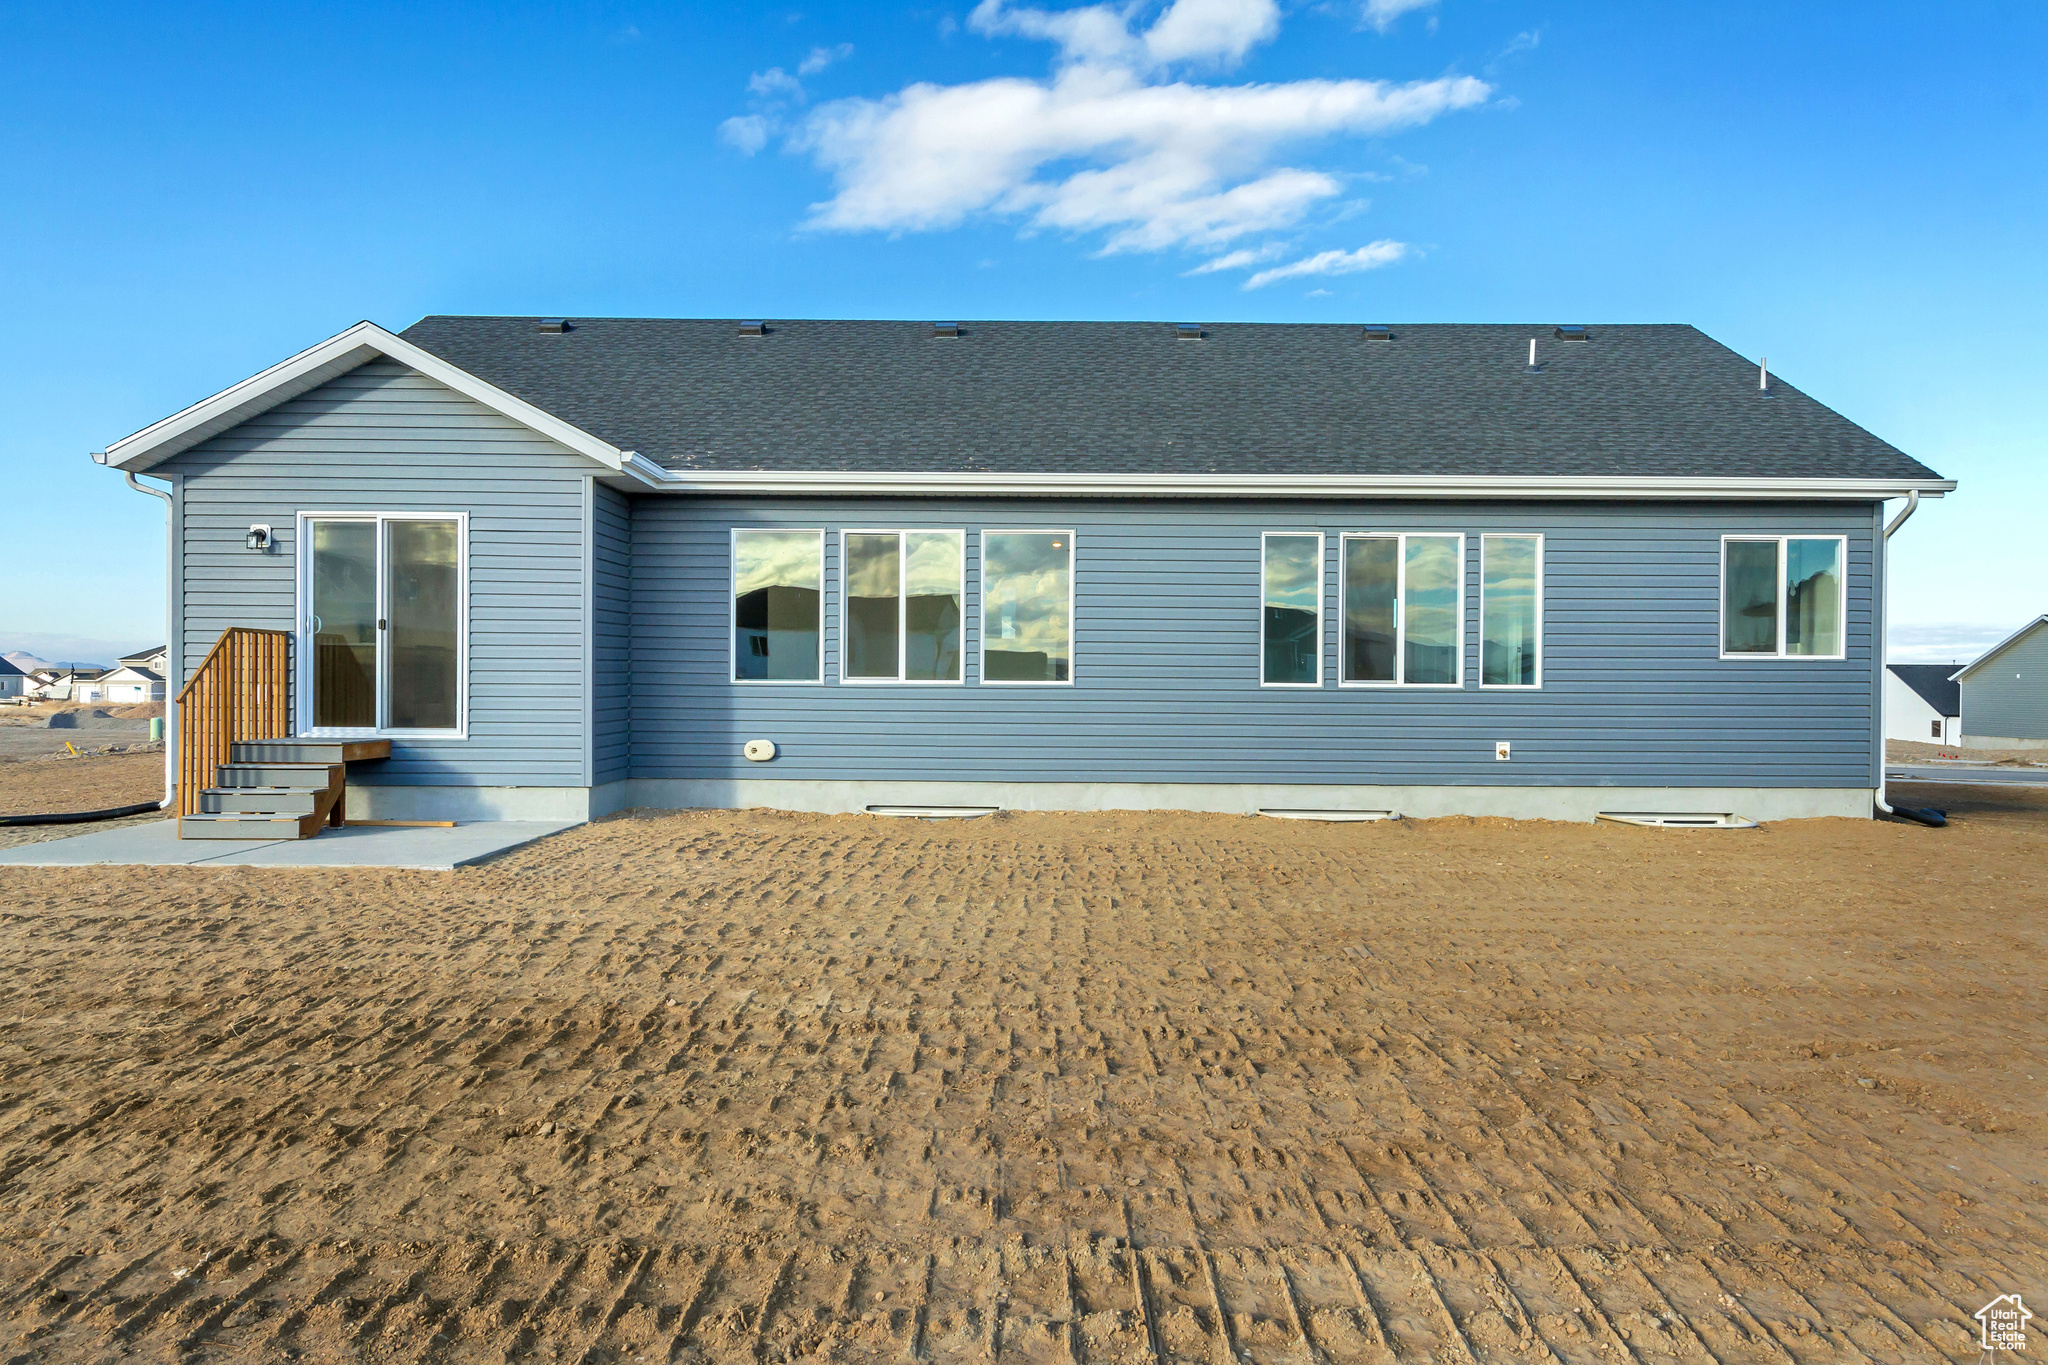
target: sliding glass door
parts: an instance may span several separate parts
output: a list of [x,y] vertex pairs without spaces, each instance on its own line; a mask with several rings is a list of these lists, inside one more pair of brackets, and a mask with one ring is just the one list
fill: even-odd
[[300,540],[303,570],[300,669],[301,729],[314,734],[396,732],[458,734],[464,729],[464,630],[466,527],[462,516],[363,514],[302,517]]

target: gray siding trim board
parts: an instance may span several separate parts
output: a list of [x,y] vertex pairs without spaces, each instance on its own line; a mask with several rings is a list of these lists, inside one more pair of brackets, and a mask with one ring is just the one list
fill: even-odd
[[594,744],[596,784],[617,783],[629,776],[633,655],[632,636],[633,554],[631,501],[615,490],[601,483],[595,485],[592,583]]
[[[1352,784],[1871,787],[1876,786],[1875,523],[1870,503],[1611,504],[1307,502],[1254,505],[1185,501],[902,499],[643,498],[634,503],[632,770],[634,779],[986,781],[1224,781]],[[817,528],[965,526],[968,530],[967,686],[953,689],[839,685],[840,576],[836,534],[826,538],[825,686],[729,683],[729,533],[734,526]],[[1464,687],[1447,689],[1338,688],[1337,533],[1388,530],[1465,532]],[[1837,661],[1719,658],[1721,534],[1838,534],[1848,538],[1847,658]],[[1077,542],[1074,686],[1014,689],[977,684],[981,530],[1072,526]],[[1545,535],[1544,686],[1531,690],[1478,688],[1479,533],[1533,531]],[[1324,687],[1273,689],[1259,687],[1259,533],[1278,529],[1325,532]],[[738,757],[747,738],[774,739],[782,755],[764,767]],[[1510,763],[1493,759],[1497,739],[1514,744]]]

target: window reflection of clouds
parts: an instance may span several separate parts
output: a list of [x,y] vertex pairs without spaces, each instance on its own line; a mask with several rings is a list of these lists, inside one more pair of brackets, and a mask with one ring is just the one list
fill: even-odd
[[1534,686],[1537,682],[1537,591],[1539,552],[1537,536],[1489,535],[1482,539],[1482,684],[1493,686]]
[[984,636],[986,647],[1013,652],[1042,652],[1055,659],[1065,659],[1068,649],[1068,609],[1070,536],[1058,533],[984,533]]
[[868,598],[893,598],[899,594],[899,546],[896,534],[848,533],[846,537],[846,591],[849,596]]
[[1314,611],[1319,607],[1321,585],[1321,568],[1317,537],[1312,536],[1275,535],[1265,538],[1265,601],[1268,605]]
[[1406,571],[1406,633],[1411,642],[1446,645],[1456,638],[1459,559],[1455,538],[1416,536],[1408,539]]
[[736,594],[741,595],[767,587],[782,586],[819,590],[821,586],[820,543],[816,532],[747,531],[736,534]]
[[958,596],[960,589],[962,550],[962,535],[958,532],[910,533],[907,544],[907,591],[909,596]]

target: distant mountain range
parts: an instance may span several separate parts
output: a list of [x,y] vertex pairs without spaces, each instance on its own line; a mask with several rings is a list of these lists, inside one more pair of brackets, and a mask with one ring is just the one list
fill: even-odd
[[26,674],[42,668],[63,667],[107,668],[113,666],[109,663],[93,659],[67,659],[60,662],[51,662],[26,650],[6,652],[0,656]]

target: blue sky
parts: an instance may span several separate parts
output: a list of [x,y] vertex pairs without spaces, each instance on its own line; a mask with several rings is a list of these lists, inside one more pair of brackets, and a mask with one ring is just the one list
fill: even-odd
[[162,639],[161,511],[85,454],[367,316],[394,329],[436,312],[771,316],[1693,322],[1964,485],[1895,540],[1894,658],[1963,658],[2048,606],[2048,155],[2048,6],[1794,5],[1191,0],[1172,27],[1156,5],[1082,13],[919,1],[901,6],[8,6],[0,112],[0,260],[6,261],[0,439],[9,495],[0,506],[0,648],[101,656]]

